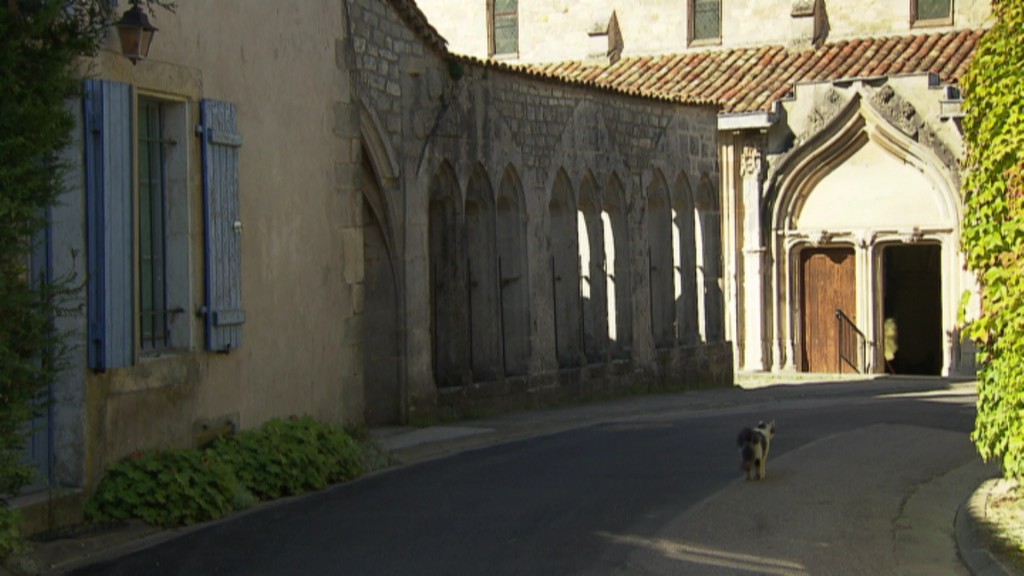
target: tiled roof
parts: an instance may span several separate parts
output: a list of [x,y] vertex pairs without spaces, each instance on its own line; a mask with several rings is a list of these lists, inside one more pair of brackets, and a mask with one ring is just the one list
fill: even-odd
[[697,96],[649,93],[643,90],[626,85],[615,85],[599,82],[586,78],[551,74],[529,67],[506,63],[490,59],[480,59],[470,56],[453,54],[447,50],[447,42],[429,22],[425,15],[414,0],[389,0],[391,5],[410,29],[428,45],[434,48],[442,55],[469,64],[513,73],[525,76],[546,79],[560,83],[586,87],[603,91],[633,96],[640,96],[660,100],[678,102],[697,105],[713,105],[711,100]]
[[673,55],[649,56],[623,58],[609,66],[596,66],[573,62],[525,66],[530,72],[647,96],[689,102],[713,101],[721,104],[725,113],[768,111],[799,82],[803,82],[888,76],[930,72],[936,74],[942,83],[954,83],[962,76],[985,30],[963,30],[941,33],[844,40],[825,44],[818,48],[793,49],[778,45],[735,49],[710,50]]
[[626,83],[607,83],[587,75],[569,75],[548,72],[543,68],[512,63],[507,63],[490,59],[485,60],[470,56],[453,54],[452,57],[459,61],[487,68],[506,71],[525,77],[537,78],[563,84],[578,86],[600,91],[655,100],[701,106],[719,106],[716,101],[699,95],[685,94],[676,94],[665,92],[654,92]]

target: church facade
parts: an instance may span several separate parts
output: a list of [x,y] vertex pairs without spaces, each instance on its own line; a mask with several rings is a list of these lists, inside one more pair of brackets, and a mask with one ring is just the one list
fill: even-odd
[[638,2],[619,1],[555,3],[500,1],[474,3],[475,8],[459,15],[444,14],[436,1],[422,0],[424,10],[452,42],[452,50],[513,63],[544,74],[657,95],[704,97],[723,104],[718,118],[723,260],[721,288],[726,304],[726,338],[734,343],[736,368],[741,371],[826,372],[969,375],[974,371],[973,349],[959,340],[958,313],[977,309],[976,283],[964,269],[958,238],[963,215],[960,191],[960,94],[957,86],[991,14],[985,1],[919,0],[868,4],[842,0]]

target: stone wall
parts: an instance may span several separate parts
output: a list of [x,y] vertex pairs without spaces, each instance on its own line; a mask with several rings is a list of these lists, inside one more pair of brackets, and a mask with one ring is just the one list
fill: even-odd
[[[708,225],[711,214],[717,222],[718,171],[715,109],[645,99],[528,75],[501,66],[450,57],[421,40],[390,4],[354,0],[348,3],[354,75],[366,166],[365,200],[376,216],[364,224],[386,238],[395,286],[393,301],[402,310],[392,326],[403,374],[396,382],[405,417],[412,419],[457,407],[496,408],[550,398],[641,387],[675,388],[731,383],[731,355],[721,343],[720,250],[717,227]],[[689,230],[690,241],[676,239],[676,246],[650,242],[650,224],[655,218],[667,229]],[[586,301],[556,303],[567,281],[594,286]],[[668,312],[667,337],[654,341],[652,309]],[[655,257],[667,259],[658,280],[666,290],[651,290]],[[654,305],[652,298],[692,301],[694,306]],[[688,261],[686,274],[664,274],[673,262]],[[379,375],[367,365],[367,403]],[[586,308],[588,316],[559,314],[571,306]],[[672,255],[689,245],[690,261]],[[581,275],[576,256],[591,262]],[[380,294],[367,292],[367,307]],[[580,226],[589,230],[581,244]],[[394,362],[377,367],[389,372]],[[587,351],[583,340],[595,341]]]

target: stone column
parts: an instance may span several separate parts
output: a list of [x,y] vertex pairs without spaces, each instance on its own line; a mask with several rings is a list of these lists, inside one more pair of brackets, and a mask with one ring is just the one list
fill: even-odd
[[760,215],[760,204],[763,180],[763,151],[760,146],[748,145],[743,147],[740,165],[743,214],[743,241],[742,250],[743,266],[742,293],[744,314],[742,328],[743,354],[742,369],[747,370],[763,370],[767,368],[765,364],[764,345],[764,289],[763,268],[765,249],[762,242]]

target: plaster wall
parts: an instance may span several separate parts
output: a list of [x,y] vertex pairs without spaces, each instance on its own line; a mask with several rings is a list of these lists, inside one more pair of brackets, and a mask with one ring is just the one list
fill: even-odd
[[[519,2],[519,53],[501,58],[529,62],[548,62],[587,59],[595,50],[589,31],[607,23],[612,13],[616,13],[623,37],[625,56],[684,52],[690,49],[707,49],[708,45],[690,46],[688,35],[688,2],[661,0],[524,0]],[[726,48],[767,44],[808,43],[813,30],[812,16],[793,16],[812,3],[799,0],[737,0],[722,3],[722,39],[713,45]],[[937,27],[918,27],[911,23],[911,1],[865,3],[854,0],[819,0],[818,9],[826,23],[828,40],[932,31]],[[451,51],[481,58],[488,57],[486,0],[477,0],[455,11],[447,0],[421,0],[418,4],[431,22],[448,41]],[[986,23],[992,13],[987,0],[958,0],[953,3],[954,15],[952,23],[941,25],[939,29],[957,29],[978,27]]]
[[133,66],[119,54],[113,38],[92,64],[93,76],[132,84],[138,93],[184,106],[188,131],[199,122],[198,102],[208,98],[235,103],[243,142],[239,152],[243,308],[246,314],[241,347],[226,354],[205,353],[202,340],[203,270],[202,188],[198,138],[186,138],[177,145],[187,147],[188,171],[190,306],[182,321],[190,323],[188,347],[153,356],[139,354],[131,367],[86,374],[85,425],[73,443],[89,447],[84,477],[73,473],[65,482],[91,484],[108,463],[134,450],[170,445],[191,446],[204,426],[250,428],[274,417],[305,413],[327,422],[344,424],[343,387],[361,385],[358,318],[361,311],[362,240],[350,166],[354,162],[350,135],[354,129],[337,105],[351,99],[346,62],[337,56],[347,29],[342,1],[230,1],[211,3],[178,0],[173,13],[157,9],[151,20],[158,30],[149,59]]
[[949,222],[937,201],[938,195],[919,171],[874,143],[868,143],[819,182],[792,218],[794,228],[827,230],[848,229],[931,227],[948,226]]

